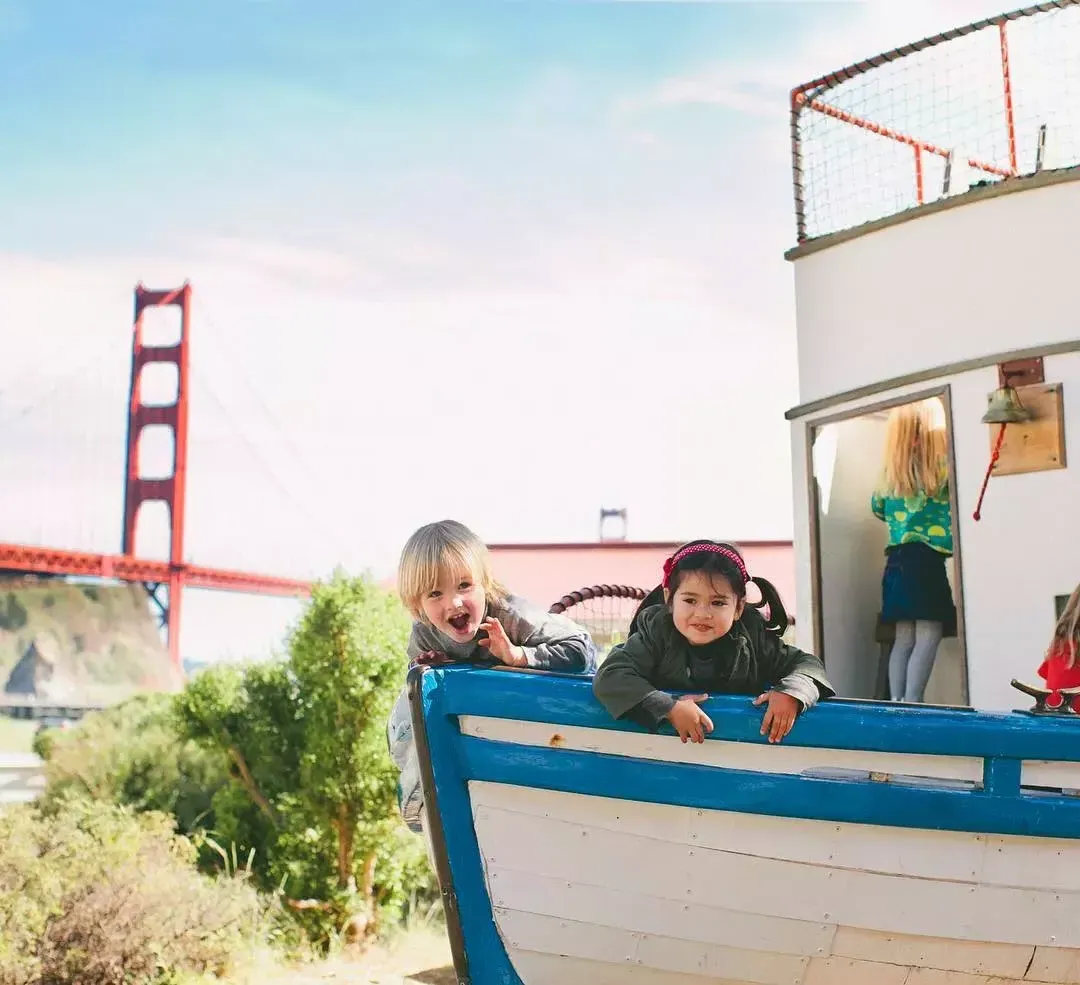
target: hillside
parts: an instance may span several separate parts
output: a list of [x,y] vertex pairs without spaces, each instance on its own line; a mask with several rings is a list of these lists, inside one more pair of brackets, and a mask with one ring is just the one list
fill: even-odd
[[151,610],[147,592],[141,585],[109,585],[71,584],[55,579],[0,579],[0,690],[31,645],[52,665],[52,681],[64,690],[71,690],[83,700],[112,702],[138,690],[172,690],[179,683],[169,664],[167,652]]

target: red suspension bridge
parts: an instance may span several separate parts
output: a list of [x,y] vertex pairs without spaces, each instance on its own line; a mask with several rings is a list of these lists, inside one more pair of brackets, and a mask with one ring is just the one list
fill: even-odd
[[[166,636],[170,661],[180,671],[180,619],[184,587],[212,589],[244,593],[300,597],[310,593],[309,581],[190,564],[184,561],[184,525],[187,470],[190,336],[192,289],[187,282],[181,287],[169,290],[151,290],[140,284],[135,287],[134,321],[128,411],[126,472],[121,553],[117,554],[90,553],[47,547],[0,543],[0,575],[34,574],[89,577],[143,584],[159,613]],[[167,510],[169,537],[168,560],[144,559],[136,555],[136,540],[141,506],[154,502],[163,503]],[[140,473],[139,438],[147,427],[163,427],[172,431],[173,457],[171,473],[163,477],[146,477]],[[142,371],[151,363],[176,366],[176,396],[174,402],[162,405],[142,402]],[[178,342],[168,345],[143,344],[144,315],[149,309],[179,307],[180,329]]]

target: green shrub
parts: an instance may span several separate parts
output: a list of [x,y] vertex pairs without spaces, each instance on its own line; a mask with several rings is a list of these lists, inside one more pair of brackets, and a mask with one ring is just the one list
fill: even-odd
[[46,762],[46,803],[74,792],[87,795],[94,799],[173,814],[180,833],[191,833],[201,827],[213,827],[214,821],[212,810],[214,793],[229,783],[225,759],[215,750],[205,748],[190,740],[182,741],[173,713],[173,695],[153,693],[135,696],[111,708],[88,715],[73,729],[62,731],[54,729],[40,733],[34,747]]
[[47,810],[23,805],[0,814],[0,984],[7,985],[125,985],[164,982],[181,973],[225,972],[245,955],[267,926],[266,905],[244,878],[210,880],[194,869],[195,848],[190,841],[174,832],[171,817],[157,812],[136,813],[123,807],[76,797],[57,798]]
[[[368,579],[338,577],[317,587],[288,645],[287,657],[246,665],[214,665],[190,679],[181,695],[145,694],[89,716],[69,731],[50,730],[39,736],[35,746],[46,762],[47,789],[41,803],[46,814],[65,809],[74,796],[173,816],[179,834],[189,835],[202,872],[229,875],[240,869],[250,872],[250,884],[275,899],[280,893],[294,924],[274,926],[275,939],[290,943],[297,925],[321,948],[337,940],[366,937],[409,916],[413,909],[426,913],[438,899],[437,886],[420,839],[406,830],[396,813],[396,776],[386,748],[385,722],[405,675],[405,649],[411,623],[397,599]],[[116,898],[98,895],[82,904],[86,912],[110,914],[114,924],[128,919]]]

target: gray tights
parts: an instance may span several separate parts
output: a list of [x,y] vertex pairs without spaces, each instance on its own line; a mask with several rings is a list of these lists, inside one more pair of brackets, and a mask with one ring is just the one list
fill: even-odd
[[895,638],[889,660],[889,673],[890,695],[894,701],[922,702],[927,684],[933,668],[937,650],[943,635],[943,624],[936,621],[919,620],[915,621],[900,621],[895,624]]

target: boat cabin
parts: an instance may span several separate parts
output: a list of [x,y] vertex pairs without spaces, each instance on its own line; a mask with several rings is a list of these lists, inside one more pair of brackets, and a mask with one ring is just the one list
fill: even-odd
[[[1034,680],[1061,607],[1080,579],[1080,329],[1073,244],[1080,224],[1080,165],[1047,159],[1023,174],[1016,169],[1016,145],[1034,144],[1040,132],[1034,117],[1022,132],[1016,120],[1001,121],[1001,138],[1013,147],[1013,173],[957,187],[942,161],[932,174],[918,143],[897,142],[903,134],[862,133],[877,145],[831,173],[827,167],[831,138],[851,137],[859,122],[811,120],[820,114],[804,107],[824,98],[830,79],[796,93],[795,107],[804,128],[796,152],[797,245],[786,254],[794,266],[800,403],[788,412],[793,452],[798,644],[822,656],[840,696],[884,699],[889,637],[878,625],[887,527],[869,509],[880,476],[887,414],[898,405],[932,398],[946,432],[954,553],[947,566],[957,610],[956,633],[942,641],[926,695],[927,702],[1000,710],[1031,707],[1031,699],[1009,686],[1012,678]],[[1028,420],[1005,424],[983,422],[990,404],[1018,400]],[[859,224],[842,204],[858,205],[852,172],[867,182]],[[869,172],[869,159],[896,150],[896,167]]]

